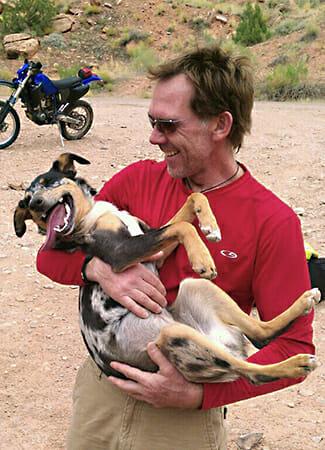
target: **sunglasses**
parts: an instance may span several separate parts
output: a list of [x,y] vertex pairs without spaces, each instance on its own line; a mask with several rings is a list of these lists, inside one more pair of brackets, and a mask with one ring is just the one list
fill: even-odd
[[148,114],[149,121],[153,129],[155,126],[157,130],[161,133],[166,134],[170,134],[175,132],[179,126],[183,121],[182,120],[172,119],[166,119],[154,118],[150,115]]

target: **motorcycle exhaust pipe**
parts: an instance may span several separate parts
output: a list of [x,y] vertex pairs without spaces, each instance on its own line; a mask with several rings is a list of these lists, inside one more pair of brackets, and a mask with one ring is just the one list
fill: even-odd
[[80,120],[77,119],[72,117],[60,114],[56,116],[57,121],[73,124],[80,124]]

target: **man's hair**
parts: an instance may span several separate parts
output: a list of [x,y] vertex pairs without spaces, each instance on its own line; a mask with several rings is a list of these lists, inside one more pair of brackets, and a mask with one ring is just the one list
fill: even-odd
[[225,111],[229,111],[233,118],[233,124],[229,136],[233,148],[240,148],[244,135],[251,130],[251,114],[253,106],[254,91],[252,69],[248,58],[232,56],[216,46],[215,47],[198,49],[192,52],[176,58],[149,70],[149,77],[154,80],[166,80],[180,74],[185,74],[191,82],[194,88],[194,95],[191,101],[190,105],[194,113],[199,117],[206,119],[216,116]]

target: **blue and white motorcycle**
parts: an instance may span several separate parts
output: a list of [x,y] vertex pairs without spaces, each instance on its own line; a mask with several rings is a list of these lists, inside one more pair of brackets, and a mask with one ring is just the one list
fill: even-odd
[[17,70],[17,77],[10,81],[0,80],[0,87],[5,86],[13,90],[7,101],[0,100],[0,150],[10,146],[18,137],[20,130],[20,119],[14,107],[18,99],[20,99],[28,119],[39,125],[58,124],[63,145],[62,137],[68,140],[81,139],[89,130],[93,121],[93,111],[90,104],[80,98],[88,92],[90,82],[101,81],[100,77],[92,72],[91,68],[87,67],[79,70],[78,76],[68,78],[60,80],[52,80],[43,73],[41,63],[25,60],[24,64]]

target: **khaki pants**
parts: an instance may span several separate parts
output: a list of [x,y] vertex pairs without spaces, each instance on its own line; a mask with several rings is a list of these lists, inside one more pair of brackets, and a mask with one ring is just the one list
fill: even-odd
[[165,408],[157,409],[145,403],[131,398],[109,383],[104,375],[100,378],[100,371],[89,357],[79,370],[73,394],[73,412],[72,423],[68,435],[67,450],[194,450],[226,450],[226,434],[223,422],[223,408],[218,408],[208,411]]

